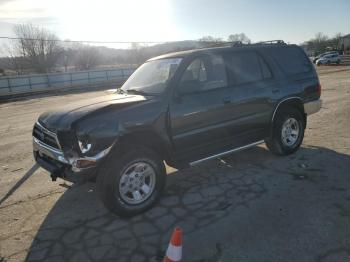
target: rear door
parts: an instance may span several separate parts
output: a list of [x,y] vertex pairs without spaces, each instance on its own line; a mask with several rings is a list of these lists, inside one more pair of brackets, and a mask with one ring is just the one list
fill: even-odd
[[203,55],[192,60],[184,71],[176,88],[174,97],[170,104],[170,116],[172,136],[176,154],[175,158],[191,160],[197,159],[215,152],[224,144],[225,139],[229,138],[230,134],[227,128],[227,122],[230,118],[229,111],[227,111],[227,76],[224,61],[221,55]]
[[230,133],[234,140],[246,144],[265,138],[268,135],[273,107],[271,100],[274,92],[278,92],[271,69],[261,55],[254,51],[241,51],[237,52],[232,52],[226,55],[225,58],[229,74],[229,87],[231,94],[231,103],[229,104],[231,120]]

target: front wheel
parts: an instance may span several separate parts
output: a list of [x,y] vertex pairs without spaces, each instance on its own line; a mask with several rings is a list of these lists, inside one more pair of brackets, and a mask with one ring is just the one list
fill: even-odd
[[165,184],[166,176],[165,166],[162,161],[155,152],[145,148],[137,148],[126,151],[124,155],[112,153],[105,162],[98,175],[97,180],[97,184],[101,199],[106,207],[113,213],[123,216],[130,216],[135,215],[144,211],[151,207],[159,197]]
[[266,144],[270,151],[276,154],[281,155],[287,155],[293,153],[298,150],[303,140],[305,127],[305,122],[304,117],[299,109],[293,108],[287,108],[279,111],[276,116],[275,120],[273,124],[272,137],[266,140]]

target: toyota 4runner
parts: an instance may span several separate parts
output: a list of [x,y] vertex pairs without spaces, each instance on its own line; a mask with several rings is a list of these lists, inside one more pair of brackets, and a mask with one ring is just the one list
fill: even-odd
[[152,206],[159,197],[166,181],[166,171],[164,162],[168,165],[179,169],[265,143],[270,151],[279,155],[287,155],[296,151],[302,143],[308,115],[315,113],[320,110],[321,104],[320,96],[321,88],[315,69],[302,49],[295,45],[288,45],[281,41],[200,49],[167,54],[150,59],[138,68],[121,87],[111,94],[92,99],[80,100],[73,104],[65,105],[59,110],[42,114],[34,125],[33,134],[34,157],[39,165],[50,172],[54,181],[58,177],[72,181],[75,177],[96,175],[97,188],[103,202],[108,209],[120,215],[133,215],[141,212]]

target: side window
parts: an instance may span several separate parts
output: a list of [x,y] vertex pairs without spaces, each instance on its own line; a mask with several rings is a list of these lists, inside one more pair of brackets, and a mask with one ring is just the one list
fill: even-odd
[[264,60],[259,56],[258,55],[259,62],[261,69],[262,75],[264,79],[267,79],[272,77],[272,74],[268,66]]
[[188,66],[181,79],[181,82],[191,81],[195,81],[204,82],[207,80],[207,74],[206,69],[202,60],[203,59],[194,59],[191,64]]
[[[300,48],[296,47],[277,47],[266,50],[269,54],[277,63],[287,75],[291,75],[308,72],[313,68],[310,61]],[[324,57],[327,58],[327,56]]]
[[225,66],[222,57],[218,55],[204,56],[193,60],[184,72],[180,81],[180,84],[185,84],[190,82],[194,83],[199,86],[201,91],[209,90],[223,87],[227,86],[227,79]]
[[258,81],[267,78],[271,78],[271,73],[265,62],[256,53],[252,52],[236,52],[238,53],[233,53],[228,57],[228,61],[227,65],[232,79],[235,84],[241,84]]

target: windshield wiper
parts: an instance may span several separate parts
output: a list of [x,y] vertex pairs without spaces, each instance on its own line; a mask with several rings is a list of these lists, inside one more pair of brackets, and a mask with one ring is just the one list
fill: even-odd
[[117,88],[116,93],[118,94],[122,94],[126,93],[123,89],[119,88]]
[[127,92],[127,93],[139,95],[153,96],[157,94],[152,93],[148,93],[137,89],[129,89],[125,91]]

